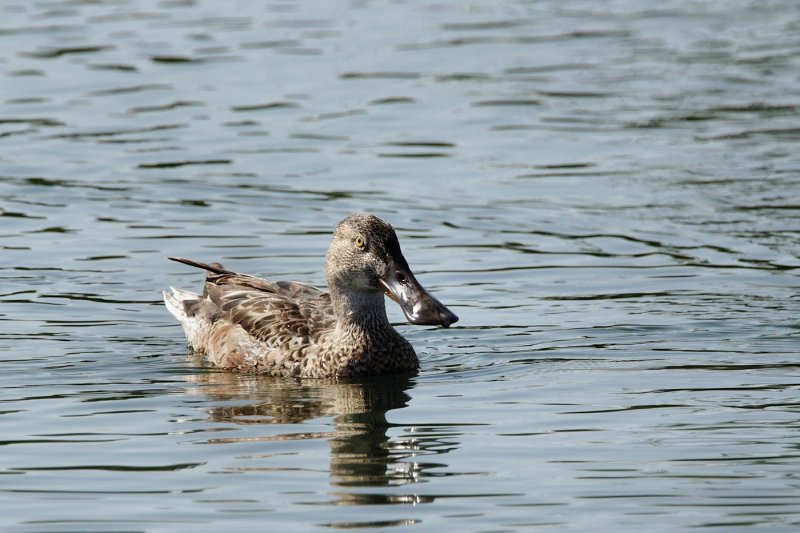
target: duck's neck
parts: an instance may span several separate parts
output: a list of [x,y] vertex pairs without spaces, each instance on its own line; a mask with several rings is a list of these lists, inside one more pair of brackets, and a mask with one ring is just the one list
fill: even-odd
[[333,306],[337,319],[337,326],[333,332],[329,351],[322,355],[331,359],[329,365],[335,368],[336,375],[343,376],[367,375],[401,371],[412,371],[418,369],[418,360],[412,346],[390,325],[385,309],[383,293],[378,291],[370,292],[340,292],[332,288],[330,292]]
[[331,300],[337,319],[339,331],[361,332],[368,334],[374,331],[380,331],[391,327],[386,314],[383,292],[375,291],[342,292],[331,286],[330,290]]

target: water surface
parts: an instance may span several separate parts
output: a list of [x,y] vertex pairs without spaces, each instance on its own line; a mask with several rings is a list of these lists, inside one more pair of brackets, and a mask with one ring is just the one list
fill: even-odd
[[[121,1],[5,3],[0,9],[0,309],[1,528],[8,532],[270,530],[313,531],[370,527],[413,531],[624,530],[672,531],[689,529],[795,531],[800,525],[800,365],[797,346],[800,279],[800,128],[800,9],[793,1],[527,2],[239,2]],[[349,382],[284,380],[220,373],[188,356],[181,332],[159,299],[167,285],[198,288],[202,274],[165,260],[166,254],[218,260],[239,271],[324,285],[323,257],[334,223],[358,209],[374,212],[396,225],[406,257],[422,282],[462,318],[448,330],[407,326],[391,301],[388,314],[421,353],[420,375]]]

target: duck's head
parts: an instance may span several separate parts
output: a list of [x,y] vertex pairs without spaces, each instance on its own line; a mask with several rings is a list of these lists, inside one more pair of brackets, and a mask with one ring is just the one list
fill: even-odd
[[416,279],[402,254],[395,231],[389,223],[371,214],[355,213],[345,218],[336,226],[327,256],[327,276],[330,289],[343,294],[366,293],[384,293],[399,304],[408,321],[412,324],[449,326],[459,318],[423,288]]

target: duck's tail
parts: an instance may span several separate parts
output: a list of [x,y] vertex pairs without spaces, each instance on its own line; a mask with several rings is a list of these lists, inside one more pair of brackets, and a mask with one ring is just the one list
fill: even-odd
[[217,308],[211,302],[202,296],[192,292],[170,287],[171,293],[166,291],[162,292],[166,308],[180,323],[190,346],[197,351],[202,351],[204,337],[213,323],[212,310]]
[[[205,290],[202,295],[170,286],[170,292],[162,292],[165,305],[168,311],[180,322],[190,346],[196,351],[204,353],[206,342],[212,327],[219,315],[219,309],[208,296]],[[172,260],[207,271],[207,279],[236,274],[217,263],[207,264],[199,261],[176,257],[168,257]]]
[[185,303],[196,302],[201,299],[200,295],[174,287],[170,287],[171,294],[166,291],[162,292],[165,305],[169,312],[185,327],[188,317]]

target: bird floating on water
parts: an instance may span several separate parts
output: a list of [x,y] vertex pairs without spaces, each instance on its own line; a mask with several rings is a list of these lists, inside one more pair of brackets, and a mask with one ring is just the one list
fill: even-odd
[[415,371],[419,364],[413,346],[389,324],[384,303],[384,293],[399,304],[410,324],[449,326],[459,318],[419,284],[402,254],[395,231],[387,221],[371,214],[355,213],[338,222],[326,256],[327,292],[303,283],[291,281],[272,281],[230,271],[218,263],[206,264],[195,260],[173,257],[169,259],[208,271],[202,295],[175,288],[163,293],[166,307],[181,323],[191,349],[206,356],[214,366],[233,371],[313,378],[369,375]]

